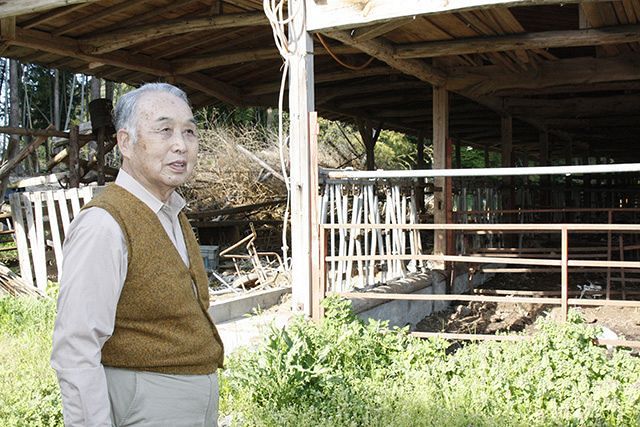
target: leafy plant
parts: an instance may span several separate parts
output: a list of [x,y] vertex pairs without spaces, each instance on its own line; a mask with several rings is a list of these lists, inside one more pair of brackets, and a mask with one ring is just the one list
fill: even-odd
[[230,358],[228,371],[223,374],[222,412],[230,415],[238,426],[293,426],[302,425],[325,426],[460,426],[637,425],[640,420],[640,361],[620,349],[610,356],[606,350],[593,344],[596,329],[582,323],[579,315],[573,314],[569,324],[557,324],[547,320],[539,322],[539,332],[531,341],[468,344],[451,356],[445,354],[447,343],[441,340],[418,340],[409,336],[406,329],[390,329],[386,322],[358,320],[349,310],[349,303],[338,299],[328,299],[325,308],[327,318],[318,324],[299,318],[286,329],[273,328],[265,342],[253,352],[244,352]]

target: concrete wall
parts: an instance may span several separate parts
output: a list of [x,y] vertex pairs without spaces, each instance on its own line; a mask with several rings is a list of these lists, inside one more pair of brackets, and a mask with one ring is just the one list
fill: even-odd
[[255,311],[264,310],[278,303],[283,294],[291,293],[291,287],[285,287],[258,291],[237,297],[215,302],[211,304],[208,311],[215,323],[220,323],[232,319],[239,318],[247,314],[253,314]]
[[[426,301],[390,300],[353,299],[352,304],[354,312],[365,321],[369,319],[388,320],[390,326],[405,327],[408,323],[413,329],[419,321],[432,313],[444,310],[450,305],[451,301]],[[399,279],[388,284],[375,288],[374,292],[389,293],[426,294],[447,294],[447,279],[443,273],[438,271],[432,271],[427,274],[420,273],[404,279]],[[459,271],[452,284],[452,294],[460,294],[466,292],[482,284],[491,278],[493,274],[476,273],[470,279],[468,273],[464,271]]]

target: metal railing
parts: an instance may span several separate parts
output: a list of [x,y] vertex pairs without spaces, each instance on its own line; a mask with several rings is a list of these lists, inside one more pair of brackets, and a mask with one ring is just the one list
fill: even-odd
[[[480,265],[490,263],[517,265],[552,267],[560,268],[561,282],[559,291],[560,297],[515,296],[446,294],[417,294],[349,292],[331,292],[349,298],[362,298],[366,299],[432,301],[469,301],[546,304],[561,306],[561,319],[566,321],[569,306],[595,306],[640,307],[640,301],[623,300],[570,298],[568,277],[570,268],[619,268],[640,269],[640,261],[623,261],[580,259],[569,259],[569,233],[640,233],[640,224],[354,224],[320,224],[320,270],[319,285],[317,289],[312,290],[312,297],[319,308],[319,303],[327,294],[327,265],[335,261],[345,261],[356,262],[365,260],[374,261],[404,260],[451,262],[462,262]],[[544,233],[560,233],[559,258],[514,257],[510,258],[491,256],[404,254],[366,255],[327,255],[326,251],[328,234],[331,230],[348,230],[347,229],[390,230],[454,230],[465,233],[515,232]],[[414,334],[422,337],[436,335],[454,339],[469,339],[465,334],[419,333]],[[640,347],[640,341],[610,340],[602,344]],[[473,334],[472,339],[527,339],[491,335]],[[316,315],[322,316],[321,309],[316,309]]]

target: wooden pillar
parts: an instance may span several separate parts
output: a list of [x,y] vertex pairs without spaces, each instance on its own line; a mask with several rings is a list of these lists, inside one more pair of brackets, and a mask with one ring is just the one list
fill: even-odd
[[[582,207],[587,208],[592,208],[591,190],[592,190],[591,186],[592,178],[593,178],[592,174],[584,174],[583,177],[583,198],[584,202]],[[590,144],[583,158],[583,164],[588,165],[591,163],[590,160],[591,149]],[[591,214],[588,215],[591,217]]]
[[[420,131],[417,137],[417,157],[416,167],[418,170],[422,169],[426,169],[426,164],[424,158],[424,138],[423,131]],[[424,179],[422,178],[418,183],[415,190],[416,196],[416,203],[417,209],[419,213],[423,213],[425,209],[424,198],[424,189],[425,191]]]
[[70,188],[75,188],[79,187],[80,178],[79,157],[79,129],[77,125],[72,125],[70,128],[69,139],[68,154],[68,158],[69,176],[68,174]]
[[[531,181],[529,175],[525,175],[523,178],[523,186],[521,194],[521,208],[532,208],[529,203],[529,199],[531,192]],[[523,167],[530,167],[530,154],[528,149],[524,148],[522,154],[522,159]]]
[[[513,167],[512,158],[513,151],[512,130],[512,116],[506,115],[501,117],[501,163],[502,167]],[[506,177],[503,179],[502,194],[502,209],[513,209],[514,198],[513,187],[513,177]],[[512,222],[511,215],[507,215],[504,219],[504,222]]]
[[[452,177],[446,177],[444,181],[445,220],[445,223],[449,224],[453,223],[453,192]],[[453,169],[453,159],[454,145],[459,146],[458,140],[454,143],[453,138],[447,137],[446,145],[445,168],[448,169]],[[446,239],[445,254],[450,255],[454,254],[455,249],[454,234],[454,230],[446,230]],[[447,270],[454,271],[453,263],[449,262],[444,264]],[[448,293],[452,292],[449,286],[448,288]],[[450,286],[451,282],[447,284]]]
[[303,0],[290,0],[288,6],[293,19],[289,25],[289,41],[293,54],[290,60],[289,93],[290,137],[290,154],[291,230],[291,267],[292,301],[294,310],[301,310],[307,315],[311,315],[311,288],[312,284],[311,241],[311,214],[311,197],[316,195],[317,189],[310,187],[310,159],[309,140],[310,136],[309,115],[314,109],[313,39],[306,29],[306,13]]
[[[549,166],[549,136],[547,130],[539,132],[539,166]],[[550,201],[551,183],[549,175],[543,175],[540,179],[540,196],[539,198],[541,207],[550,207]]]
[[[574,205],[572,198],[572,190],[573,180],[571,175],[567,175],[569,176],[565,176],[565,207],[573,207]],[[565,164],[569,166],[573,164],[573,150],[572,143],[570,140],[565,147]]]
[[97,130],[97,151],[96,155],[97,167],[97,184],[101,186],[105,184],[105,175],[104,171],[105,161],[105,136],[106,130],[104,125]]
[[[446,144],[448,136],[449,106],[448,92],[445,88],[434,86],[432,99],[433,107],[433,169],[442,169],[446,168]],[[434,224],[442,224],[446,223],[445,179],[437,176],[434,180]],[[445,230],[434,230],[434,255],[447,254],[446,234]],[[444,270],[444,263],[434,262],[432,268]]]
[[375,170],[375,146],[379,137],[382,125],[381,123],[375,130],[369,121],[360,119],[356,119],[357,124],[361,138],[365,147],[366,155],[366,170]]

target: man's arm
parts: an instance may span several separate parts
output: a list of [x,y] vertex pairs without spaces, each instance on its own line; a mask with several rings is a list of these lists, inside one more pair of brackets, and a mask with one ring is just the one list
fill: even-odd
[[101,360],[101,348],[113,332],[117,305],[126,275],[127,265],[127,249],[123,234],[118,224],[104,209],[90,208],[80,213],[73,221],[66,236],[63,252],[64,256],[60,281],[60,291],[58,301],[58,311],[54,329],[51,365],[56,370],[61,389],[65,426],[111,426],[110,406],[105,375]]

